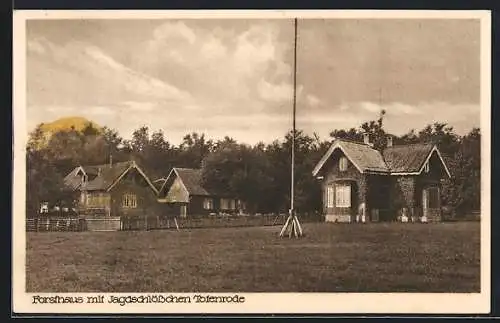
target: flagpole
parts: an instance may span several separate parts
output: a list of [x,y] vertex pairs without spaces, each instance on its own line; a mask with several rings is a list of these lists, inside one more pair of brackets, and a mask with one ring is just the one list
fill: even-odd
[[293,111],[292,120],[293,118],[292,125],[292,140],[291,163],[291,198],[290,211],[292,216],[294,216],[294,191],[295,169],[295,147],[296,125],[296,76],[297,54],[297,17],[294,20],[294,59],[293,82]]
[[289,215],[278,236],[283,237],[287,229],[289,237],[299,237],[303,235],[303,232],[299,221],[295,214],[294,207],[295,166],[295,154],[296,120],[296,101],[297,97],[296,92],[297,85],[296,81],[297,63],[297,18],[294,19],[294,55],[293,78],[293,102],[292,125],[292,136],[291,159],[291,183],[290,206]]

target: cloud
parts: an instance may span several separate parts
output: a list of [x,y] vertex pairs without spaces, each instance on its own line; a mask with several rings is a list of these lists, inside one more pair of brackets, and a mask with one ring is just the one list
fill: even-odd
[[180,41],[178,40],[185,41],[190,44],[193,44],[196,40],[196,35],[185,23],[181,22],[169,22],[163,24],[155,29],[154,29],[153,33],[153,37],[155,42],[163,42],[169,44],[175,40]]
[[127,101],[122,103],[124,107],[125,108],[131,111],[136,112],[149,112],[153,111],[157,108],[157,104],[156,104],[152,102],[143,102],[131,101]]
[[350,109],[350,106],[348,104],[344,103],[343,103],[339,106],[339,110],[341,111],[345,111]]
[[380,105],[370,102],[363,102],[359,104],[361,108],[362,109],[369,112],[379,112],[383,109],[382,108]]
[[315,132],[319,134],[324,138],[328,138],[329,133],[335,129],[347,129],[352,127],[356,128],[360,127],[362,123],[373,120],[379,117],[380,110],[385,108],[386,114],[384,117],[384,128],[389,132],[397,135],[401,135],[413,129],[419,130],[423,128],[427,125],[436,122],[445,122],[454,128],[457,133],[462,134],[469,132],[472,128],[480,125],[479,114],[480,116],[480,106],[476,104],[462,103],[458,104],[436,101],[432,102],[421,102],[418,104],[412,105],[400,103],[393,103],[382,105],[371,102],[366,102],[344,103],[335,108],[329,110],[307,109],[299,109],[297,119],[297,126],[307,132],[311,134]]
[[[279,40],[279,26],[271,23],[253,23],[245,26],[236,31],[230,28],[222,28],[216,24],[202,27],[190,21],[182,24],[165,23],[157,27],[153,33],[153,37],[146,42],[145,50],[138,59],[142,68],[156,74],[163,79],[167,79],[173,84],[183,84],[197,100],[198,104],[211,107],[221,114],[225,108],[227,113],[236,113],[234,106],[243,106],[249,109],[273,111],[281,101],[291,97],[291,80],[289,58],[285,55],[289,52],[288,44]],[[178,41],[179,35],[169,31],[178,28],[181,34],[189,35],[190,41]]]
[[363,110],[370,112],[376,112],[378,113],[384,110],[388,113],[395,115],[413,115],[422,113],[418,106],[396,102],[384,104],[380,104],[372,102],[362,102],[358,104]]
[[90,115],[95,116],[101,116],[99,115],[106,116],[115,115],[115,111],[109,107],[107,106],[91,106],[93,107],[89,107],[85,108],[87,113]]
[[[86,21],[73,29],[73,22],[64,22],[65,28],[58,28],[58,22],[50,22],[51,28],[46,28],[46,22],[37,23],[27,35],[27,96],[29,123],[49,120],[63,116],[80,115],[117,129],[127,137],[139,123],[164,130],[168,138],[180,140],[187,131],[204,131],[214,136],[226,134],[250,143],[258,138],[270,141],[282,136],[291,126],[293,40],[293,25],[287,20],[192,19],[181,21],[165,20],[122,22],[112,20]],[[412,22],[349,20],[309,20],[301,22],[297,87],[297,126],[327,136],[331,129],[357,127],[363,122],[376,119],[382,109],[386,110],[385,124],[389,132],[403,133],[412,128],[418,129],[435,121],[447,121],[462,132],[479,123],[478,88],[478,46],[474,41],[476,28],[463,21],[459,23],[418,21]]]
[[317,97],[311,94],[308,94],[306,97],[307,102],[311,107],[315,107],[321,104],[321,100]]
[[261,98],[268,101],[273,101],[277,102],[286,101],[291,101],[293,94],[293,90],[290,84],[285,83],[275,84],[270,83],[265,80],[261,79],[257,86],[258,93]]
[[36,40],[31,40],[27,41],[27,47],[28,51],[34,52],[38,54],[42,55],[46,53],[45,49],[43,45],[40,41]]
[[98,47],[85,42],[75,41],[62,45],[57,44],[46,39],[37,39],[32,42],[32,46],[28,48],[28,67],[31,71],[28,76],[28,103],[40,106],[91,106],[112,107],[122,105],[129,101],[145,105],[154,102],[158,104],[163,103],[178,107],[193,104],[194,100],[189,93],[164,81],[129,67],[118,61]]
[[98,64],[116,71],[115,77],[120,77],[123,84],[128,91],[144,96],[162,99],[173,100],[187,100],[191,97],[189,94],[163,81],[132,69],[118,62],[103,52],[98,48],[94,46],[87,46],[85,49],[85,53],[96,61]]

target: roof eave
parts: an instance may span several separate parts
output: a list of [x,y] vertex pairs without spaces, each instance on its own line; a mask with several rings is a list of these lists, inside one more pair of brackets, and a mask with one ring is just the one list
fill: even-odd
[[130,165],[118,176],[116,180],[115,180],[106,188],[105,189],[106,192],[108,192],[122,179],[125,174],[129,172],[132,168],[134,168],[143,176],[147,183],[150,188],[154,191],[155,195],[158,195],[158,191],[154,185],[149,179],[139,166],[137,165],[135,161],[132,161]]
[[328,150],[323,156],[316,166],[313,170],[313,176],[317,176],[317,175],[324,165],[335,149],[340,149],[349,160],[356,168],[362,175],[364,172],[364,170],[356,164],[352,158],[348,155],[346,151],[342,146],[340,141],[337,141],[332,144]]
[[374,170],[366,169],[363,173],[369,174],[382,175],[389,175],[390,173],[389,171],[381,170]]
[[445,169],[445,173],[447,174],[448,178],[451,178],[451,174],[439,150],[436,145],[433,145],[433,146],[425,160],[421,166],[418,172],[418,174],[421,174],[426,164],[429,160],[433,153],[434,152],[436,152],[444,169]]

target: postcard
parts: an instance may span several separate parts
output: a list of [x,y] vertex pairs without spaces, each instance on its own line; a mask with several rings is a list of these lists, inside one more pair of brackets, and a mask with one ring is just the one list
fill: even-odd
[[13,313],[111,314],[115,313],[294,314],[477,314],[490,312],[490,208],[491,16],[489,11],[373,11],[367,10],[245,11],[17,11],[13,15],[13,131]]

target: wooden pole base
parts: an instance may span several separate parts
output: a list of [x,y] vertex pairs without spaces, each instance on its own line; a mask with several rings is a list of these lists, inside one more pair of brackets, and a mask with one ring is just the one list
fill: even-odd
[[297,216],[295,215],[290,215],[287,219],[279,235],[281,237],[285,236],[286,232],[287,233],[289,238],[295,237],[293,238],[298,238],[303,236],[303,231]]

